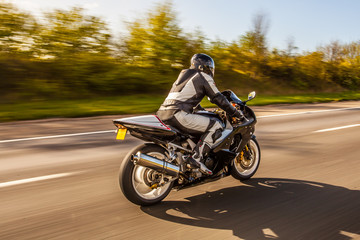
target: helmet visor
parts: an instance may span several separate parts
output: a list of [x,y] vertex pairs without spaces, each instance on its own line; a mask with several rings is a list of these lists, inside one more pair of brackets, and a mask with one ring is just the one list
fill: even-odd
[[211,59],[212,60],[208,62],[208,67],[212,74],[213,77],[215,73],[215,64],[213,60]]

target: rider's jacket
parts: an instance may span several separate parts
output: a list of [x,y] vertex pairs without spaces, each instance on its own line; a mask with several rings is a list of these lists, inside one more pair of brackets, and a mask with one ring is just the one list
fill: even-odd
[[167,97],[159,109],[156,114],[161,120],[165,121],[171,119],[176,112],[182,110],[188,113],[193,113],[195,107],[197,107],[201,101],[205,96],[208,96],[211,102],[214,103],[224,110],[230,115],[233,115],[237,111],[221,93],[217,88],[213,79],[211,76],[203,72],[201,72],[195,69],[186,69],[182,70],[178,78],[173,85]]

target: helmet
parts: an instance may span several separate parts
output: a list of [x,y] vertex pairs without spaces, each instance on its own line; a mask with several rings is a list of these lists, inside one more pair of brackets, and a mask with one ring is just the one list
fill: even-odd
[[213,60],[210,56],[207,55],[202,53],[200,53],[193,55],[193,57],[191,59],[191,67],[189,68],[196,69],[197,69],[214,77],[215,68],[215,64]]

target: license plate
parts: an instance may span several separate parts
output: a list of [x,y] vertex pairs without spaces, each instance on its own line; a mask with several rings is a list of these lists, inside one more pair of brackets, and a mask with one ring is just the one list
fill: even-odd
[[118,129],[116,139],[119,140],[124,140],[125,138],[125,137],[127,130],[126,128],[120,128],[122,129]]

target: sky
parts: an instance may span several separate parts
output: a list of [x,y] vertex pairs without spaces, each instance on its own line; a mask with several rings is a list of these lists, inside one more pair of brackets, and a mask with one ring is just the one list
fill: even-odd
[[[265,14],[269,22],[267,37],[270,48],[285,49],[290,38],[298,48],[298,52],[313,51],[318,47],[337,40],[345,44],[354,41],[360,41],[360,0],[208,0],[204,1],[184,0],[173,0],[174,9],[177,13],[179,24],[187,33],[199,28],[210,40],[221,39],[229,42],[236,40],[251,28],[252,19],[257,13]],[[68,9],[73,6],[79,6],[86,9],[86,13],[100,17],[108,23],[113,33],[117,34],[126,32],[124,21],[132,21],[138,18],[142,18],[159,2],[164,0],[4,0],[13,3],[19,8],[28,11],[39,17],[44,12],[56,9]]]

